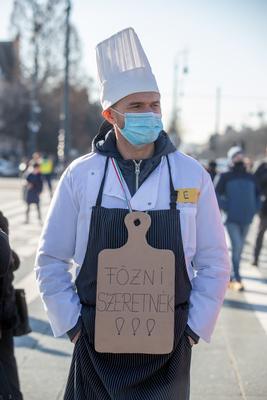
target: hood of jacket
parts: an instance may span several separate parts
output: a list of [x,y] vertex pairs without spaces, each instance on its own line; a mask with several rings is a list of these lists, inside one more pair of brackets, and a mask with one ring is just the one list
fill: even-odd
[[[132,196],[138,188],[136,186],[135,164],[133,160],[124,160],[122,156],[117,149],[115,133],[112,125],[105,121],[104,121],[101,126],[98,133],[92,143],[92,150],[97,153],[107,157],[112,157],[116,159]],[[155,143],[155,150],[153,155],[151,158],[143,160],[140,165],[140,171],[138,186],[139,188],[145,180],[159,164],[162,157],[177,150],[170,140],[166,132],[162,131]]]
[[[104,121],[100,127],[98,134],[94,138],[92,144],[92,149],[93,151],[108,157],[113,157],[117,159],[123,159],[117,148],[115,135],[114,131],[113,126],[106,121]],[[151,158],[161,157],[177,150],[170,140],[166,132],[162,131],[159,136],[155,144],[155,152]]]

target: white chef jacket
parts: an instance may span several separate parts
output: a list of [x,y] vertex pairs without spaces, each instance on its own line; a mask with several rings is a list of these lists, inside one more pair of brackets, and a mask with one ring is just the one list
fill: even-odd
[[[74,261],[76,268],[76,276],[78,275],[86,253],[92,208],[95,204],[103,174],[106,157],[93,152],[74,161],[66,170],[61,178],[53,197],[41,237],[37,254],[35,270],[41,296],[55,336],[60,336],[75,326],[81,311],[81,306],[70,271],[70,266]],[[188,275],[192,285],[188,324],[191,329],[203,339],[209,342],[222,304],[229,279],[230,269],[229,257],[225,241],[224,231],[213,186],[209,175],[197,161],[177,151],[168,155],[175,189],[197,189],[200,194],[197,201],[193,203],[177,203],[180,213],[182,237]],[[161,161],[132,197],[126,188],[132,209],[141,211],[163,209],[170,209],[170,195],[169,176],[166,156]],[[119,183],[111,161],[109,162],[103,193],[102,206],[108,208],[127,208],[124,193]]]

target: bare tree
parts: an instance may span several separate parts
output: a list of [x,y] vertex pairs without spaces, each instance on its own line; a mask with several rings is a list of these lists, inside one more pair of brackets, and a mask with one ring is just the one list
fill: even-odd
[[29,101],[29,94],[26,87],[19,82],[8,82],[2,89],[0,93],[0,118],[1,122],[0,131],[0,136],[5,136],[3,137],[9,138],[10,142],[17,140],[22,144],[24,153],[25,153],[26,149],[27,131],[27,126],[30,102]]
[[[8,85],[1,99],[0,110],[2,117],[2,129],[0,126],[0,136],[5,134],[12,138],[16,138],[22,142],[24,153],[30,154],[29,149],[34,147],[41,151],[46,151],[56,154],[58,138],[58,133],[60,126],[59,116],[62,112],[63,87],[65,59],[65,26],[66,8],[69,3],[65,0],[15,0],[11,20],[11,29],[14,35],[20,35],[20,67],[21,74],[17,83]],[[70,88],[69,94],[70,104],[70,124],[74,134],[72,146],[82,153],[89,149],[92,138],[96,133],[101,120],[101,112],[99,104],[91,101],[90,96],[90,88],[93,82],[82,74],[79,63],[81,59],[80,41],[74,26],[71,26],[70,35],[70,52],[69,56]],[[33,147],[32,143],[33,133],[35,134]]]
[[[20,35],[21,43],[21,58],[22,70],[25,78],[31,77],[36,67],[38,68],[38,87],[44,90],[48,90],[52,87],[57,85],[63,79],[64,67],[64,42],[65,28],[64,30],[66,2],[65,0],[15,0],[10,22],[13,33]],[[81,58],[81,50],[80,41],[75,27],[72,24],[70,35],[70,72],[72,81],[78,81],[80,77],[78,65]]]

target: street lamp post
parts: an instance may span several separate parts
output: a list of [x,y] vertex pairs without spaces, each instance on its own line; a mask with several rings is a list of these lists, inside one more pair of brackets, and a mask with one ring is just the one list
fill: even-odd
[[58,135],[58,142],[57,153],[62,169],[69,160],[70,156],[71,142],[70,121],[69,112],[69,55],[70,51],[69,47],[70,35],[70,20],[71,4],[70,0],[66,0],[66,8],[65,31],[65,42],[64,55],[65,59],[64,80],[63,106],[59,117],[60,121],[60,127]]
[[70,30],[70,18],[71,4],[70,0],[66,0],[66,26],[65,49],[65,67],[64,90],[64,134],[65,132],[64,155],[65,161],[69,160],[71,145],[70,129],[69,106],[69,52]]
[[220,126],[221,108],[221,89],[222,88],[218,87],[216,89],[216,99],[215,116],[215,134],[219,134],[220,132]]
[[40,129],[39,115],[41,111],[38,100],[38,77],[39,63],[38,65],[39,57],[39,52],[38,37],[41,27],[41,25],[35,17],[34,23],[32,40],[34,52],[34,71],[32,75],[30,102],[30,118],[28,124],[29,133],[28,142],[28,157],[31,157],[34,152],[36,151],[37,135]]
[[178,102],[180,93],[179,92],[181,79],[179,82],[180,75],[184,75],[188,73],[187,59],[187,50],[183,50],[176,53],[174,63],[173,87],[173,97],[172,110],[171,121],[169,130],[171,139],[176,147],[179,147],[181,141],[179,129],[179,111]]

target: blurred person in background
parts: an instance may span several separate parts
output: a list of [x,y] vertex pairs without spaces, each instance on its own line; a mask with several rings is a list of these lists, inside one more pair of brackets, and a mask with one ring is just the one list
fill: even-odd
[[32,167],[30,165],[28,174],[26,176],[26,187],[25,200],[27,204],[26,214],[26,218],[25,223],[28,224],[29,222],[29,217],[31,204],[35,204],[37,209],[39,222],[42,223],[42,220],[40,206],[40,195],[42,191],[43,187],[43,183],[42,176],[40,172],[40,167],[39,163],[34,163]]
[[266,149],[266,157],[264,161],[260,164],[256,170],[254,175],[258,185],[263,202],[262,200],[261,208],[259,214],[259,222],[257,235],[254,250],[254,254],[253,265],[257,267],[262,246],[265,232],[267,228],[267,147]]
[[29,161],[30,165],[39,164],[40,166],[41,160],[42,158],[40,153],[38,152],[34,152],[32,155],[32,159]]
[[34,164],[38,164],[40,165],[42,158],[41,159],[41,155],[39,152],[35,152],[32,154],[32,158],[27,158],[26,156],[22,158],[20,163],[19,166],[20,175],[24,180],[28,174],[30,169],[31,171],[32,169]]
[[[0,382],[2,381],[2,388],[0,384],[0,398],[9,399],[22,400],[22,396],[20,389],[17,366],[14,351],[13,329],[16,327],[18,318],[15,300],[15,291],[13,286],[14,272],[19,268],[20,262],[18,255],[11,249],[7,247],[8,242],[7,238],[5,243],[3,243],[3,236],[0,235],[0,308],[0,375],[1,373]],[[8,239],[9,229],[8,220],[0,210],[0,229],[6,236]],[[1,393],[1,390],[4,390],[3,384],[3,380],[5,381],[10,393]],[[3,256],[3,252],[5,252],[4,258]]]
[[252,159],[249,157],[244,157],[244,162],[247,172],[253,173],[252,172],[253,168],[253,164],[254,164]]
[[215,160],[210,160],[208,164],[207,170],[210,175],[211,178],[214,183],[214,180],[217,174],[217,164]]
[[46,154],[44,154],[41,160],[40,167],[40,171],[42,175],[43,179],[43,182],[47,184],[49,190],[50,196],[52,199],[53,192],[52,187],[52,183],[53,165],[53,160]]
[[242,251],[249,228],[254,216],[259,209],[260,205],[260,200],[259,191],[254,177],[251,173],[247,172],[244,162],[244,154],[242,148],[238,146],[234,146],[229,150],[227,155],[230,167],[230,171],[222,173],[215,188],[218,200],[219,206],[226,214],[226,228],[230,238],[232,250],[232,270],[230,288],[240,291],[245,289],[244,288],[239,271]]

